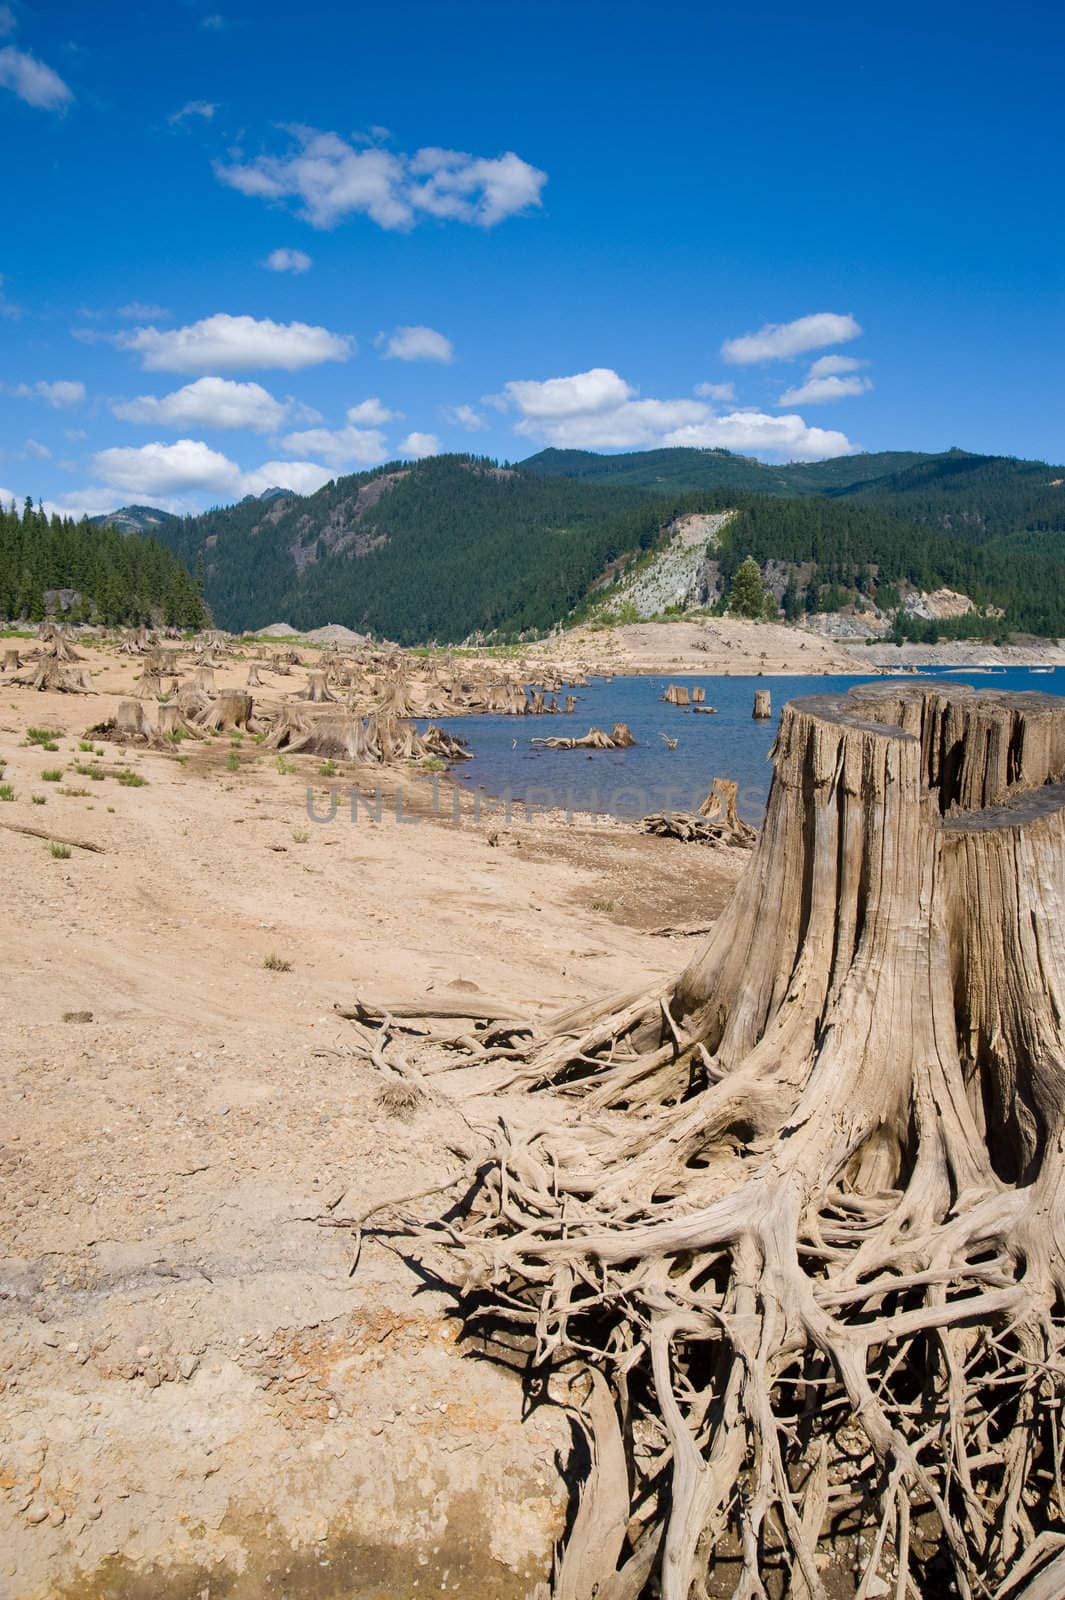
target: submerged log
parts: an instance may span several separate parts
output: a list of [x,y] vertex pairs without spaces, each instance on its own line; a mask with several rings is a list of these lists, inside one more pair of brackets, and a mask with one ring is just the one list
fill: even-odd
[[[494,1053],[470,1041],[485,1086],[538,1091],[539,1107],[512,1134],[505,1123],[439,1224],[408,1221],[408,1229],[466,1304],[481,1338],[525,1359],[539,1395],[557,1382],[590,1441],[553,1592],[567,1596],[660,1594],[666,1600],[714,1592],[728,1563],[727,1592],[752,1597],[772,1592],[825,1600],[825,1569],[852,1574],[857,1595],[1047,1597],[1061,1593],[1061,1431],[1065,1359],[1065,699],[882,682],[784,707],[765,823],[747,869],[708,943],[674,983],[544,1024],[531,1042],[515,1028]],[[600,1491],[597,1461],[615,1461],[621,1507]]]
[[534,747],[561,750],[590,749],[611,750],[633,747],[637,743],[626,724],[616,723],[609,735],[596,727],[591,728],[586,735],[580,738],[555,737],[533,738],[529,743]]

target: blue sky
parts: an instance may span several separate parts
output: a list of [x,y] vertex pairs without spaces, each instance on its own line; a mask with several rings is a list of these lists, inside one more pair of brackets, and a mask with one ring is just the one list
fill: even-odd
[[136,501],[192,510],[279,482],[300,490],[394,456],[460,448],[517,460],[548,443],[609,450],[691,442],[787,461],[865,449],[962,447],[1064,459],[1060,80],[1065,14],[1058,3],[1029,6],[1022,16],[958,3],[885,8],[636,4],[397,4],[390,8],[201,0],[106,7],[12,2],[0,7],[0,487],[80,512]]

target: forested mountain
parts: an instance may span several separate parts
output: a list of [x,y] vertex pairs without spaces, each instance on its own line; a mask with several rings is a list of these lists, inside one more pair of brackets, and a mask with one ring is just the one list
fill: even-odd
[[[994,627],[1065,636],[1065,471],[1037,463],[951,451],[937,456],[901,452],[774,468],[720,451],[672,450],[608,457],[582,452],[546,452],[518,468],[468,456],[442,456],[339,478],[309,497],[280,493],[188,519],[164,518],[157,533],[193,571],[202,571],[205,594],[220,625],[241,630],[283,619],[301,628],[332,621],[408,643],[461,640],[479,631],[503,639],[545,630],[574,613],[626,561],[650,549],[677,515],[733,509],[714,559],[725,582],[748,554],[764,569],[787,567],[784,609],[792,617],[866,598],[893,612],[905,590],[950,586],[1006,616]],[[961,618],[944,631],[987,631],[988,618]],[[697,465],[710,481],[693,484]]]
[[440,456],[414,464],[394,463],[378,470],[337,479],[310,497],[278,498],[266,505],[250,501],[166,528],[165,538],[191,566],[202,559],[206,594],[220,626],[250,629],[281,619],[303,628],[334,620],[411,644],[433,639],[457,641],[480,629],[511,637],[524,630],[547,630],[575,606],[608,565],[623,554],[648,547],[684,497],[663,499],[642,491],[577,484],[565,478],[541,477],[470,457]]
[[46,614],[46,596],[72,590],[73,598],[64,613],[70,620],[122,624],[160,623],[196,628],[210,619],[194,579],[173,553],[156,540],[105,526],[47,516],[27,500],[22,512],[0,506],[0,618],[40,621]]
[[725,488],[754,493],[793,496],[848,490],[856,486],[938,458],[915,452],[890,452],[841,457],[819,462],[774,465],[724,450],[677,447],[608,455],[579,450],[546,449],[520,463],[521,467],[542,476],[565,476],[587,482],[657,490],[688,491]]

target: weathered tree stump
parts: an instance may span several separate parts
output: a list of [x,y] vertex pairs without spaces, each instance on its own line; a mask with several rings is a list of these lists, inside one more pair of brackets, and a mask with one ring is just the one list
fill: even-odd
[[757,720],[764,720],[771,718],[771,692],[767,690],[757,690],[754,695],[753,718]]
[[3,668],[3,672],[17,671],[21,666],[21,659],[17,648],[7,648],[4,653]]
[[312,703],[334,703],[337,697],[332,693],[327,684],[325,671],[320,670],[313,670],[309,673],[306,687],[296,698]]
[[200,727],[206,730],[248,729],[251,723],[253,710],[253,697],[244,691],[226,691],[221,694],[196,719]]
[[661,696],[662,700],[675,705],[687,706],[690,700],[688,686],[670,684]]
[[409,1225],[467,1297],[479,1334],[525,1354],[541,1394],[561,1384],[588,1437],[585,1480],[555,1578],[555,1596],[639,1596],[653,1574],[661,1600],[684,1600],[727,1571],[730,1593],[826,1599],[826,1567],[855,1574],[856,1593],[963,1599],[992,1593],[1011,1575],[1010,1600],[1048,1600],[1062,1592],[1061,1421],[1065,1374],[1065,699],[890,683],[791,702],[783,711],[766,819],[749,867],[705,949],[667,989],[572,1012],[530,1034],[512,1026],[478,1085],[540,1090],[538,1114],[497,1132],[494,1158],[479,1155],[473,1188],[440,1226]]

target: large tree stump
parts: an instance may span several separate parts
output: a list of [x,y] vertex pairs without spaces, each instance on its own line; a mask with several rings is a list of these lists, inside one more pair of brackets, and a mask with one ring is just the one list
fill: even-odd
[[253,697],[245,691],[227,691],[220,694],[196,719],[199,726],[206,730],[220,731],[231,729],[250,729],[253,711]]
[[705,949],[667,990],[572,1012],[524,1043],[516,1025],[475,1058],[480,1086],[540,1090],[528,1115],[506,1115],[462,1205],[438,1225],[410,1226],[459,1287],[482,1335],[523,1356],[542,1394],[564,1380],[589,1440],[585,1481],[555,1577],[555,1596],[636,1600],[652,1574],[661,1600],[716,1594],[814,1600],[845,1593],[968,1600],[1014,1578],[1009,1600],[1062,1593],[1062,1408],[1065,1368],[1065,699],[888,683],[784,707],[765,823],[749,867]]
[[757,720],[765,720],[771,718],[771,692],[767,690],[755,690],[752,716]]

